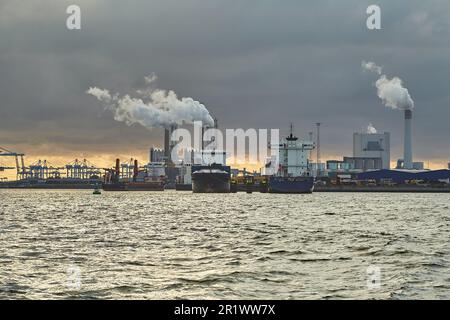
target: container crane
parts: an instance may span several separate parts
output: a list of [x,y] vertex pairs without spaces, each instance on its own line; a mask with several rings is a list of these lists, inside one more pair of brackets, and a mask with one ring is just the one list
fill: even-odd
[[[25,154],[21,153],[12,152],[4,148],[0,147],[0,157],[14,157],[15,159],[17,173],[17,177],[18,181],[25,171],[25,169],[24,158]],[[2,168],[7,169],[13,169],[15,168],[4,167]]]
[[101,175],[101,169],[100,169],[86,159],[80,160],[76,159],[69,163],[65,165],[66,173],[66,178],[71,179],[98,179]]

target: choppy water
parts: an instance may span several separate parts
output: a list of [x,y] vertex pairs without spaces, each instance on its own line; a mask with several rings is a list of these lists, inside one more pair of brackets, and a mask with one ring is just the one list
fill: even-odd
[[[367,299],[450,298],[450,194],[366,194],[316,193],[312,195],[275,195],[263,194],[197,195],[187,192],[158,192],[104,193],[100,196],[92,195],[92,191],[48,191],[0,190],[0,298],[47,298],[106,299],[209,298],[284,299],[348,298]],[[369,290],[367,269],[380,268],[380,286],[372,285]]]

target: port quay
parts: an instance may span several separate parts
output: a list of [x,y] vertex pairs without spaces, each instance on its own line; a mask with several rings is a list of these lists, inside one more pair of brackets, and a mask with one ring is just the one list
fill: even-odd
[[[191,132],[173,125],[168,129],[164,129],[164,149],[152,147],[149,151],[149,161],[141,165],[136,158],[122,164],[118,158],[113,168],[99,168],[85,159],[81,160],[77,159],[63,166],[54,166],[46,160],[40,160],[30,165],[25,166],[25,154],[10,151],[4,148],[0,148],[0,157],[13,159],[13,166],[1,166],[1,171],[16,170],[17,179],[12,181],[2,180],[0,188],[21,189],[94,189],[96,194],[106,191],[161,191],[173,189],[180,191],[191,191],[195,193],[233,193],[237,192],[288,193],[339,192],[406,192],[443,193],[450,192],[450,173],[449,169],[435,170],[425,170],[422,163],[414,163],[416,168],[406,169],[403,160],[398,160],[398,168],[392,169],[385,165],[390,163],[389,154],[389,133],[354,133],[354,156],[344,157],[344,161],[328,161],[324,164],[320,162],[320,124],[317,125],[316,139],[299,140],[294,134],[293,124],[287,136],[280,139],[279,130],[270,130],[270,140],[267,130],[248,129],[226,130],[227,141],[234,141],[237,136],[237,151],[233,156],[233,160],[240,159],[240,170],[226,164],[231,152],[224,151],[224,134],[218,128],[218,122],[216,118],[211,128],[199,122],[194,123],[194,141],[200,141],[191,146]],[[246,166],[264,162],[261,168],[251,171],[244,168]],[[235,145],[231,144],[226,150],[235,150]],[[246,150],[246,138],[251,146]],[[203,139],[198,139],[199,134]]]

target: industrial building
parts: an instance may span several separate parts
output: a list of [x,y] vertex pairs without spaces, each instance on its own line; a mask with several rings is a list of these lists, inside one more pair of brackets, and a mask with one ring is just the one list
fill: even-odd
[[366,170],[375,169],[390,169],[390,135],[389,131],[384,133],[353,133],[353,158],[347,157],[348,162],[352,163],[354,169]]
[[165,152],[163,149],[151,147],[149,153],[149,162],[152,163],[164,163],[166,158],[165,157]]
[[[425,167],[424,162],[412,162],[412,170],[424,170]],[[396,168],[394,169],[406,169],[404,160],[403,159],[399,159],[398,158]]]
[[330,160],[326,162],[326,169],[329,175],[333,175],[340,172],[362,172],[372,170],[390,169],[390,132],[386,132],[382,133],[353,133],[353,157],[346,156],[341,160]]
[[354,157],[344,157],[343,160],[328,160],[326,163],[326,168],[329,173],[340,172],[362,172],[370,170],[378,170],[382,169],[382,158]]
[[[202,126],[201,131],[201,150],[184,149],[177,155],[182,158],[176,159],[172,159],[172,153],[177,142],[171,139],[173,132],[179,127],[175,124],[169,127],[164,129],[164,149],[152,148],[150,150],[150,164],[155,163],[163,163],[166,168],[167,183],[166,188],[171,188],[176,186],[177,182],[184,181],[181,177],[186,175],[186,170],[190,170],[190,168],[183,168],[186,166],[196,164],[225,163],[226,161],[226,152],[215,150],[204,150],[213,141],[207,138],[204,132],[213,127],[209,126]],[[217,119],[214,119],[214,128],[218,129],[218,123]]]
[[344,158],[343,162],[351,168],[351,170],[358,170],[362,171],[375,170],[383,169],[383,162],[382,158],[376,157],[344,157]]
[[389,180],[399,184],[403,184],[409,181],[417,181],[421,180],[425,182],[444,182],[448,183],[450,180],[450,170],[442,169],[443,170],[425,171],[396,170],[382,170],[370,171],[357,174],[357,180],[374,180],[380,182]]

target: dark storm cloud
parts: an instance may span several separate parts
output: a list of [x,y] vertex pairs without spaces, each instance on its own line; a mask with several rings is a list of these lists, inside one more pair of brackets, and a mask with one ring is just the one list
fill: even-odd
[[[401,113],[385,109],[378,99],[373,84],[375,76],[360,71],[361,60],[372,60],[383,66],[388,75],[397,75],[403,79],[416,103],[414,132],[416,155],[424,160],[429,156],[438,159],[449,158],[448,125],[450,98],[448,87],[450,72],[450,15],[447,1],[376,1],[382,8],[382,31],[368,31],[365,27],[366,9],[373,1],[220,1],[216,0],[158,1],[19,1],[7,0],[0,3],[0,145],[14,145],[26,142],[30,145],[54,144],[61,148],[78,150],[99,148],[101,152],[111,152],[160,143],[160,130],[148,131],[137,126],[129,127],[115,121],[94,98],[84,93],[91,86],[105,87],[114,92],[128,93],[140,86],[145,75],[154,72],[159,75],[158,87],[175,90],[180,96],[190,96],[204,103],[219,120],[222,127],[286,127],[292,121],[300,134],[307,134],[318,120],[323,122],[323,154],[351,153],[351,133],[366,126],[371,122],[381,131],[392,131],[394,156],[400,155],[402,132]],[[70,31],[65,28],[66,7],[74,3],[80,5],[82,12],[82,31]]]

